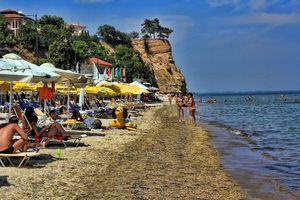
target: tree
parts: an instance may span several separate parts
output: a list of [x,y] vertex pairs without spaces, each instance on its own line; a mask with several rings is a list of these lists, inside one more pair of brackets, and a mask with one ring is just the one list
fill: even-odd
[[139,33],[135,31],[133,31],[129,33],[128,36],[132,39],[138,39],[139,37]]
[[102,39],[106,42],[114,46],[116,46],[120,44],[125,45],[130,47],[131,45],[131,40],[128,34],[121,32],[115,29],[115,27],[105,24],[106,25],[99,26],[98,29],[97,33],[101,39]]
[[24,47],[30,51],[34,51],[36,47],[36,38],[38,33],[37,33],[36,29],[36,25],[34,22],[30,21],[26,21],[21,25],[17,35],[16,37],[18,42],[24,46]]
[[42,50],[43,50],[47,51],[49,46],[54,42],[57,41],[62,38],[61,35],[62,31],[64,28],[64,20],[60,17],[57,16],[43,15],[39,21],[40,29],[40,38]]
[[144,35],[148,35],[151,39],[152,37],[152,36],[154,33],[154,29],[152,21],[153,20],[145,19],[143,24],[141,24],[142,26],[141,33]]
[[74,61],[74,57],[75,53],[70,43],[71,42],[61,42],[55,41],[49,46],[49,50],[48,61],[54,64],[56,67],[66,69],[72,69]]
[[145,64],[138,53],[136,52],[131,48],[129,48],[123,45],[118,45],[115,49],[115,53],[112,58],[114,58],[113,63],[115,67],[126,67],[127,81],[128,82],[132,82],[134,78],[139,78],[151,83],[151,84],[156,85],[156,82],[153,71],[150,67],[150,66]]
[[146,39],[159,37],[157,38],[161,39],[165,39],[169,38],[169,36],[173,31],[172,29],[165,27],[161,26],[158,18],[156,18],[152,20],[148,19],[145,19],[143,24],[142,25],[141,33],[143,34],[143,38]]
[[5,15],[0,14],[0,43],[1,47],[6,47],[10,46],[14,44],[14,40],[12,32],[8,29],[8,24],[4,16]]

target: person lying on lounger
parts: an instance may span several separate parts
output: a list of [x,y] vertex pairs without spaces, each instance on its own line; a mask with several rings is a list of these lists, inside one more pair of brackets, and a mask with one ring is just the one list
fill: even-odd
[[[26,133],[19,127],[18,123],[18,119],[15,115],[9,119],[9,123],[5,123],[0,125],[0,153],[5,153],[7,154],[16,153],[17,150],[26,151],[27,149],[28,141],[28,137]],[[21,138],[17,140],[13,140],[13,135],[14,137],[15,133],[18,133],[21,137]]]
[[46,125],[42,127],[38,127],[37,124],[38,118],[37,116],[33,114],[28,120],[36,136],[41,137],[46,137],[48,138],[44,144],[42,145],[45,146],[49,143],[50,139],[54,137],[55,136],[63,136],[64,139],[66,139],[71,136],[70,135],[70,134],[66,132],[62,126],[57,122],[55,121],[51,124]]

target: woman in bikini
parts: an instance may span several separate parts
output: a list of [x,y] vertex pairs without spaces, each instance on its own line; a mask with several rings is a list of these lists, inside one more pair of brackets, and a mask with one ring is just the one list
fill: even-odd
[[191,94],[190,92],[188,95],[188,101],[189,113],[189,117],[190,123],[194,124],[196,123],[195,116],[195,110],[196,110],[195,106],[195,102],[193,96],[192,92]]
[[183,106],[184,105],[183,98],[182,94],[180,93],[181,94],[177,94],[176,99],[176,103],[178,111],[178,113],[179,121],[183,121],[184,117],[184,113]]

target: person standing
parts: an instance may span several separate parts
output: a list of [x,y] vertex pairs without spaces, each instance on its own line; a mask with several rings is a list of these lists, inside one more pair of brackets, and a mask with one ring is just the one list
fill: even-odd
[[190,123],[195,124],[196,124],[195,115],[195,109],[196,111],[195,102],[193,96],[192,92],[191,94],[190,92],[188,95],[188,101],[189,115],[189,119]]
[[177,94],[176,99],[176,106],[177,104],[178,113],[179,121],[183,121],[184,117],[183,106],[184,102],[183,101],[183,96],[180,92],[180,94]]

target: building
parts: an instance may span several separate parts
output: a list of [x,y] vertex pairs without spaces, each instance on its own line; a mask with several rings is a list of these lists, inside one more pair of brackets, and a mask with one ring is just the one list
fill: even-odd
[[73,27],[74,29],[74,34],[78,36],[81,35],[81,34],[84,30],[85,32],[86,26],[84,26],[78,23],[73,23],[69,24],[66,24],[66,27]]
[[94,58],[90,58],[87,63],[83,64],[78,64],[76,68],[77,68],[80,73],[85,75],[85,76],[93,78],[94,82],[98,82],[104,80],[112,81],[112,75],[111,70],[112,72],[113,68],[112,64],[98,58],[92,57]]
[[26,21],[34,21],[34,20],[28,17],[19,11],[17,11],[10,9],[6,9],[1,11],[0,12],[2,14],[3,14],[8,23],[8,26],[9,30],[13,31],[14,35],[15,36],[16,36],[21,25]]

